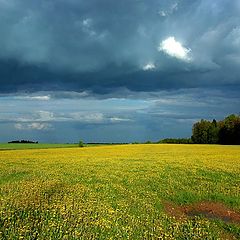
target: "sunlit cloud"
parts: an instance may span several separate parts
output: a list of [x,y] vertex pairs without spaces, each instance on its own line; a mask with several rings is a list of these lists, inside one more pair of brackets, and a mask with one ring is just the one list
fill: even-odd
[[190,49],[183,47],[181,43],[177,41],[176,41],[174,37],[168,37],[167,39],[163,40],[160,44],[158,48],[158,51],[161,51],[172,57],[174,57],[178,59],[186,61],[190,61],[191,59],[189,55],[191,49]]
[[145,71],[152,70],[156,68],[155,64],[151,62],[147,63],[146,65],[144,65],[142,69]]
[[50,100],[50,96],[46,96],[48,95],[44,96],[29,96],[23,97],[26,99],[33,100],[46,101]]

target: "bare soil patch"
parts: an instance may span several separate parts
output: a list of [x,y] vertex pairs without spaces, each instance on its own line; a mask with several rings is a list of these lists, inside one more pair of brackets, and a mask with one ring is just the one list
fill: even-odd
[[189,217],[198,216],[200,215],[205,217],[209,219],[218,219],[228,223],[231,223],[240,224],[240,213],[233,210],[224,205],[225,204],[214,202],[209,202],[205,201],[207,202],[202,202],[189,205],[178,206],[171,203],[167,202],[164,203],[164,207],[167,214],[179,220],[183,220]]

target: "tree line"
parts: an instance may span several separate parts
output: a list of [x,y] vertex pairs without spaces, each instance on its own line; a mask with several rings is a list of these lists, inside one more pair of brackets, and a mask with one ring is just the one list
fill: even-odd
[[38,141],[34,142],[36,141],[24,140],[13,140],[15,141],[10,141],[7,143],[21,143],[34,144],[38,144]]
[[202,119],[202,120],[194,124],[192,130],[192,135],[191,140],[193,143],[202,144],[229,144],[233,145],[240,144],[240,116],[238,115],[232,114],[228,116],[223,120],[219,121],[217,121],[214,119],[211,121],[206,120]]
[[192,138],[165,138],[167,139],[163,139],[157,142],[157,143],[161,143],[165,144],[163,143],[178,144],[189,144],[193,143],[191,139]]

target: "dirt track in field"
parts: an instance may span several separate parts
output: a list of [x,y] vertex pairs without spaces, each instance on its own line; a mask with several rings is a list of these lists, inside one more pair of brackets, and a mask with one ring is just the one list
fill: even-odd
[[171,203],[167,202],[164,203],[164,207],[167,214],[180,220],[183,219],[183,220],[188,218],[189,217],[200,216],[198,215],[203,216],[209,219],[218,219],[223,221],[227,223],[231,223],[240,224],[240,213],[233,210],[225,206],[224,204],[215,202],[209,202],[205,201],[207,202],[202,202],[189,205],[178,206]]

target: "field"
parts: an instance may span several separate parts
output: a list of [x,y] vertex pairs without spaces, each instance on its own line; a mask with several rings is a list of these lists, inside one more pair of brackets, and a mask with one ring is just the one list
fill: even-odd
[[142,145],[131,145],[100,146],[88,148],[64,148],[44,149],[0,150],[0,239],[166,239],[240,239],[240,146],[200,145],[178,145],[152,144]]
[[67,148],[76,147],[79,145],[77,144],[55,144],[41,143],[35,144],[27,143],[29,144],[23,143],[10,143],[12,144],[4,143],[0,143],[0,151],[3,150],[9,150],[26,149],[38,149],[55,148]]

